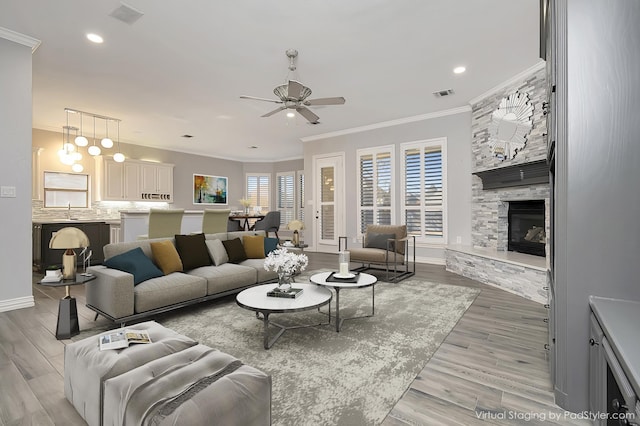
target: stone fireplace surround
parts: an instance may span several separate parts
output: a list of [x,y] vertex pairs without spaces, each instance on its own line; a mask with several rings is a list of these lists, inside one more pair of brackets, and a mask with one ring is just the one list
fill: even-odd
[[[550,229],[549,183],[541,183],[484,190],[481,178],[474,174],[472,178],[472,233],[470,246],[448,245],[445,256],[447,270],[484,283],[495,286],[542,304],[548,303],[547,286],[547,274],[549,254],[548,238]],[[546,130],[546,121],[542,111],[542,103],[545,98],[546,81],[543,66],[538,66],[524,73],[479,99],[472,102],[472,172],[476,173],[511,166],[529,164],[546,160],[547,146],[543,134]],[[526,147],[511,160],[501,161],[493,156],[488,143],[491,115],[502,99],[517,90],[528,93],[534,108],[532,130],[528,137]],[[508,206],[510,201],[523,201],[528,200],[545,200],[545,231],[547,236],[546,257],[537,256],[507,251],[508,241]]]

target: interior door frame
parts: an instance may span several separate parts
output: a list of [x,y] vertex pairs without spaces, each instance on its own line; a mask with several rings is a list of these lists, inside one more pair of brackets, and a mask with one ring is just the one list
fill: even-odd
[[346,235],[346,214],[345,210],[346,200],[345,165],[345,151],[312,155],[312,171],[313,209],[312,213],[313,227],[313,243],[310,248],[314,251],[329,252],[333,252],[325,249],[326,245],[319,245],[318,222],[318,210],[320,203],[320,195],[318,192],[319,185],[318,178],[319,169],[317,163],[321,160],[325,160],[334,158],[340,162],[341,167],[335,167],[336,191],[334,196],[334,200],[336,207],[336,221],[335,225],[336,233],[336,245],[335,251],[337,254],[337,237]]

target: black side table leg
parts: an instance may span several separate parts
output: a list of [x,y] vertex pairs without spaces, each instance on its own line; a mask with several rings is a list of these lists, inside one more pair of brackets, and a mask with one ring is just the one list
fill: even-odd
[[58,340],[67,339],[79,333],[79,325],[78,320],[76,299],[70,296],[68,296],[60,300],[56,333],[56,337]]

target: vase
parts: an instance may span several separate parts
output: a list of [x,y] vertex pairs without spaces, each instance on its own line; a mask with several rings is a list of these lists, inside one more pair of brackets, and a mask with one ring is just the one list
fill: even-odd
[[245,206],[244,211],[245,215],[249,215],[249,211],[250,207],[249,206]]
[[278,290],[282,291],[286,291],[290,290],[293,282],[293,275],[289,273],[280,273],[279,271],[278,276]]

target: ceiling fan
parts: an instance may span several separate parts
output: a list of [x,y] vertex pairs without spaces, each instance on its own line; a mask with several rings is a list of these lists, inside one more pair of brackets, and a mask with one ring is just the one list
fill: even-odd
[[[319,117],[306,106],[331,105],[341,105],[345,103],[345,97],[335,97],[311,99],[307,99],[312,93],[311,89],[305,86],[299,81],[288,79],[287,83],[277,86],[273,92],[279,99],[277,100],[251,96],[243,95],[239,98],[265,101],[279,104],[283,104],[278,108],[263,115],[260,117],[268,117],[286,109],[291,109],[296,111],[312,124],[319,124]],[[296,68],[294,61],[298,54],[298,51],[294,49],[289,49],[285,52],[290,62],[288,69],[295,72]]]

